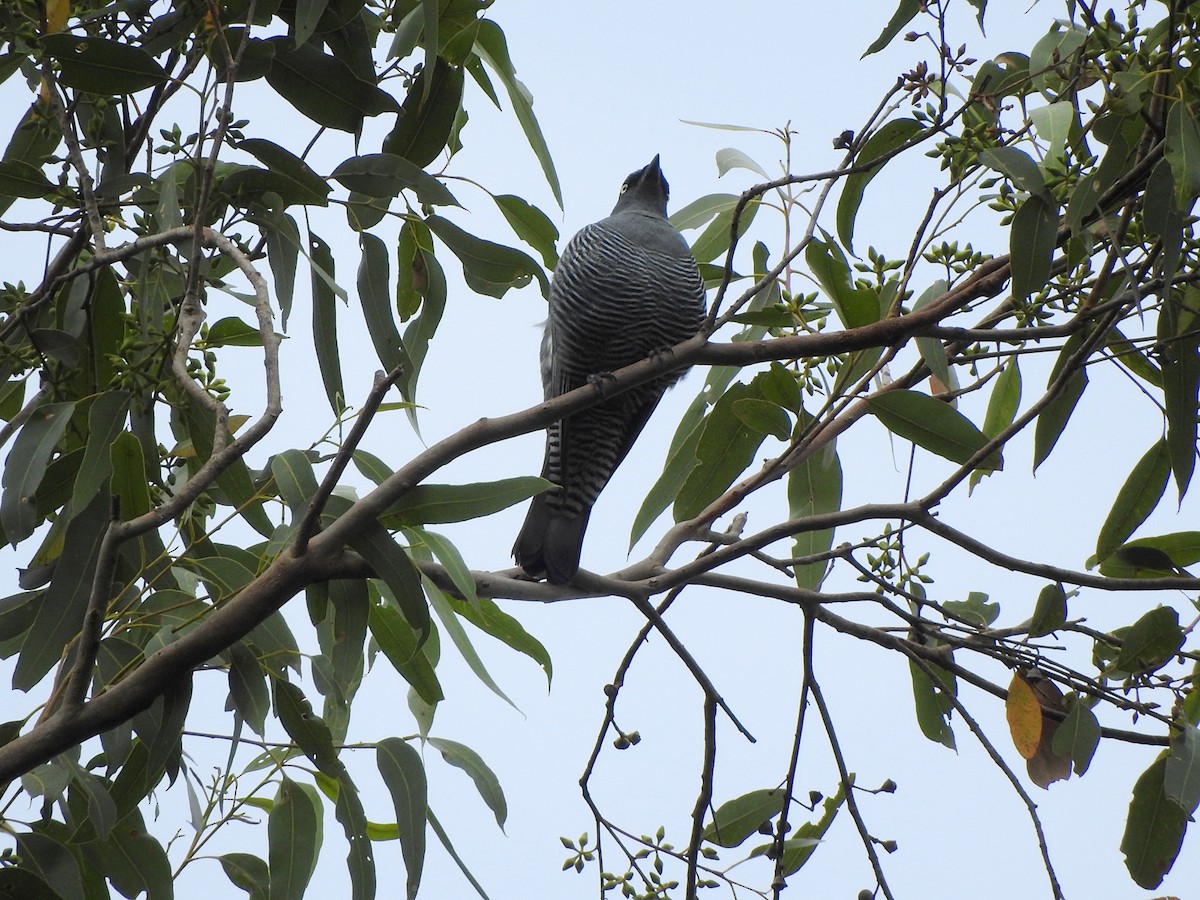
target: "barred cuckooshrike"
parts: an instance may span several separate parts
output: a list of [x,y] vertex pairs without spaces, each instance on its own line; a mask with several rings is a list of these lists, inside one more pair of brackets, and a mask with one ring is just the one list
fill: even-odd
[[[549,316],[541,345],[540,362],[545,398],[550,399],[692,337],[700,330],[705,310],[705,289],[694,258],[682,236],[666,219],[669,189],[656,156],[649,165],[626,178],[611,216],[583,228],[568,242],[554,273],[549,296]],[[568,583],[578,569],[583,538],[593,503],[631,447],[667,388],[683,374],[677,372],[641,385],[553,423],[548,429],[542,476],[560,487],[534,497],[513,551],[517,563],[533,576],[545,575],[553,583]]]

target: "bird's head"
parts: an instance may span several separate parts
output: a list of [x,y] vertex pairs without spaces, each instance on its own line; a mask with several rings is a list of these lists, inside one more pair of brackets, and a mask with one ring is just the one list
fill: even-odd
[[625,211],[637,211],[665,217],[669,192],[669,186],[660,168],[660,158],[657,154],[649,165],[629,175],[622,184],[619,197],[613,210],[613,214]]

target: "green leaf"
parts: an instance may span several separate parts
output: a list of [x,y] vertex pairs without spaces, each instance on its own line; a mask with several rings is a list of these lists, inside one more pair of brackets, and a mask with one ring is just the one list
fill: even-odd
[[721,804],[713,814],[712,820],[704,829],[701,835],[702,840],[727,848],[737,847],[764,824],[780,814],[786,801],[783,789],[773,788],[754,790]]
[[429,744],[438,750],[447,763],[464,771],[473,781],[478,792],[493,814],[499,827],[503,830],[507,815],[507,804],[503,791],[495,774],[475,751],[460,743],[443,738],[429,737]]
[[210,327],[206,338],[204,342],[207,348],[212,348],[225,346],[258,347],[263,345],[262,337],[258,328],[249,325],[236,317],[228,317],[219,320]]
[[767,400],[760,400],[754,397],[746,397],[733,403],[733,413],[741,423],[764,436],[768,435],[780,441],[786,441],[792,432],[792,421],[782,407]]
[[1121,846],[1129,873],[1136,884],[1146,890],[1157,888],[1178,857],[1187,825],[1188,815],[1181,807],[1166,796],[1164,788],[1168,751],[1164,751],[1138,779],[1134,787]]
[[357,788],[344,767],[338,779],[338,791],[335,806],[335,816],[342,825],[349,847],[347,855],[347,868],[351,878],[350,900],[373,900],[376,895],[376,872],[372,844],[368,834],[369,823]]
[[168,80],[169,74],[146,51],[129,43],[90,37],[84,38],[66,33],[59,33],[43,36],[41,46],[46,55],[60,63],[59,82],[65,86],[95,94],[124,94],[133,93],[162,84]]
[[491,599],[479,598],[472,602],[450,597],[449,601],[459,615],[486,633],[498,639],[511,648],[527,656],[542,667],[550,684],[553,671],[551,658],[543,644],[525,630],[519,621],[505,612]]
[[715,216],[723,212],[732,211],[740,199],[739,195],[724,193],[715,193],[700,197],[670,215],[669,221],[679,231],[695,229],[705,225]]
[[1181,209],[1189,209],[1200,190],[1200,127],[1187,108],[1186,103],[1176,102],[1169,107],[1166,126],[1164,156],[1171,167],[1176,187],[1176,206]]
[[67,526],[64,546],[72,548],[57,563],[49,586],[43,594],[33,621],[25,637],[13,672],[12,683],[14,689],[27,691],[36,685],[59,661],[68,642],[79,632],[90,594],[101,541],[108,524],[110,511],[107,495],[97,494],[87,508],[75,516]]
[[318,484],[310,460],[301,450],[289,449],[271,458],[270,470],[280,494],[292,514],[293,521],[297,521],[305,512],[318,490]]
[[1200,531],[1190,531],[1137,539],[1124,545],[1127,548],[1151,548],[1166,556],[1169,563],[1168,567],[1181,569],[1200,561]]
[[38,510],[33,498],[44,475],[50,458],[69,423],[75,408],[75,402],[58,402],[44,405],[35,410],[18,434],[8,455],[2,478],[3,494],[0,498],[0,521],[8,543],[15,545],[31,535],[43,517]]
[[742,151],[735,148],[724,148],[717,151],[715,158],[718,170],[718,178],[736,168],[745,169],[760,176],[765,180],[770,180],[768,173],[755,161]]
[[[867,186],[882,171],[883,163],[866,171],[853,173],[844,180],[836,216],[838,239],[853,255],[853,236],[856,216]],[[894,151],[921,132],[923,126],[914,119],[902,118],[888,121],[871,135],[854,159],[855,168],[866,165]]]
[[1164,302],[1158,325],[1163,394],[1167,423],[1167,441],[1172,469],[1181,501],[1190,482],[1195,466],[1197,435],[1197,398],[1200,391],[1200,337],[1196,332],[1196,309],[1200,302],[1200,294],[1186,287],[1182,293],[1183,304],[1179,302],[1180,292],[1172,292]]
[[[810,456],[788,474],[788,496],[789,518],[794,520],[837,511],[842,507],[843,471],[835,448],[832,444]],[[797,559],[825,552],[832,547],[835,529],[801,530],[795,536],[792,554]],[[830,568],[829,561],[793,566],[798,587],[817,591]]]
[[839,247],[814,238],[805,250],[805,260],[833,306],[845,328],[856,328],[878,321],[880,314],[878,295],[873,290],[854,287],[849,263]]
[[1101,560],[1105,559],[1141,525],[1155,508],[1165,491],[1170,475],[1170,462],[1167,442],[1160,438],[1136,464],[1118,493],[1114,504],[1101,528],[1097,541],[1096,556]]
[[1022,380],[1017,357],[1006,362],[995,383],[990,397],[982,428],[983,434],[989,438],[995,438],[1012,424],[1019,408],[1022,391]]
[[[868,400],[871,410],[891,432],[931,452],[962,465],[984,447],[988,440],[980,430],[964,416],[948,404],[920,392],[898,389],[881,394]],[[1002,469],[1002,460],[998,449],[979,463],[979,468],[994,470]]]
[[[735,209],[731,207],[719,212],[694,242],[691,247],[693,255],[700,264],[709,263],[727,253],[730,246],[732,227]],[[760,202],[752,201],[745,206],[738,220],[738,237],[743,236],[752,224],[760,206]]]
[[393,667],[417,692],[428,703],[433,705],[445,698],[433,667],[424,653],[415,630],[398,610],[389,604],[372,603],[369,612],[369,629],[375,641]]
[[139,896],[144,890],[147,900],[169,900],[173,897],[172,870],[165,851],[156,839],[146,832],[140,815],[136,811],[128,816],[115,828],[107,841],[97,842],[93,850],[102,858],[106,876],[116,889],[126,897]]
[[469,287],[478,293],[498,298],[504,295],[511,287],[523,287],[536,278],[540,285],[544,297],[549,295],[549,281],[538,263],[522,251],[476,237],[463,230],[451,222],[437,215],[431,215],[426,218],[427,227],[454,253],[462,265],[464,276]]
[[425,854],[427,805],[427,783],[424,769],[419,753],[406,742],[393,737],[378,741],[376,763],[381,776],[391,796],[395,810],[401,850],[407,874],[407,897],[411,900],[416,896],[420,883]]
[[1003,146],[981,150],[978,155],[979,161],[1010,179],[1017,188],[1048,202],[1054,202],[1046,186],[1043,173],[1037,162],[1027,153],[1019,148],[1008,146]]
[[549,218],[539,209],[518,196],[509,194],[501,194],[492,198],[510,226],[518,237],[539,253],[545,266],[552,269],[557,265],[558,256],[556,246],[559,235],[558,229]]
[[373,346],[384,371],[391,372],[398,367],[410,368],[394,318],[391,295],[391,284],[387,249],[383,241],[375,235],[364,232],[359,235],[361,254],[357,277],[357,289],[364,317]]
[[[845,801],[844,787],[840,783],[835,793],[824,800],[819,819],[815,822],[802,822],[783,843],[782,864],[782,873],[786,876],[798,871],[808,860],[821,842]],[[750,853],[750,857],[766,856],[774,845],[773,842],[755,847]],[[850,778],[852,784],[854,776],[852,772]]]
[[881,33],[864,53],[863,57],[874,54],[889,44],[894,38],[924,7],[922,0],[900,0],[899,6]]
[[331,188],[325,179],[319,175],[302,159],[283,147],[271,141],[259,138],[252,138],[238,141],[237,148],[250,154],[267,166],[270,171],[285,180],[287,187],[280,193],[287,197],[292,197],[305,205],[327,206]]
[[1171,659],[1182,647],[1185,635],[1179,625],[1178,611],[1170,607],[1160,606],[1139,618],[1123,636],[1122,646],[1114,664],[1121,671],[1132,673],[1147,673],[1155,671]]
[[344,768],[338,759],[330,731],[324,721],[315,714],[310,703],[299,687],[283,679],[272,676],[275,711],[284,729],[304,754],[322,772],[336,779]]
[[1164,791],[1167,798],[1176,804],[1190,817],[1200,805],[1200,733],[1195,726],[1188,725],[1172,736],[1170,754],[1167,759],[1164,777]]
[[913,687],[916,717],[920,728],[925,737],[954,750],[956,746],[955,739],[949,720],[949,713],[954,708],[948,696],[956,693],[956,679],[952,674],[940,667],[929,664],[941,682],[936,686],[920,667],[910,660],[909,664]]
[[1000,604],[988,601],[988,594],[971,590],[966,601],[946,601],[942,607],[949,613],[967,621],[976,626],[986,628],[994,622],[1000,613]]
[[[127,391],[108,391],[96,398],[88,410],[88,434],[84,457],[74,483],[71,502],[73,510],[82,510],[103,485],[111,473],[111,464],[110,448],[125,424],[130,398]],[[127,511],[122,510],[124,519],[131,517]]]
[[517,709],[516,705],[499,686],[489,672],[473,646],[467,633],[446,596],[431,581],[425,580],[426,594],[434,611],[442,625],[442,632],[448,635],[473,674],[490,690],[510,705]]
[[380,519],[387,524],[408,525],[440,524],[475,520],[508,508],[553,487],[552,483],[542,478],[533,476],[520,476],[491,482],[458,485],[444,484],[420,484],[404,494]]
[[294,296],[294,288],[299,250],[299,233],[294,218],[285,214],[278,214],[268,219],[256,219],[265,240],[269,263],[274,283],[276,296],[280,307],[282,328],[286,331]]
[[[1035,426],[1034,445],[1034,472],[1049,455],[1061,435],[1088,383],[1086,369],[1081,365],[1069,377],[1062,389],[1041,411]],[[1048,384],[1053,384],[1059,377],[1063,369],[1079,350],[1083,340],[1075,334],[1065,342],[1048,379]]]
[[351,157],[337,166],[330,176],[351,190],[373,197],[395,197],[404,189],[412,189],[422,204],[461,206],[442,182],[408,159],[392,153],[375,153]]
[[1034,612],[1028,626],[1028,634],[1030,638],[1045,636],[1057,630],[1065,624],[1067,613],[1067,596],[1061,584],[1055,583],[1044,586],[1039,593]]
[[1018,303],[1027,301],[1031,294],[1041,291],[1049,281],[1056,244],[1059,219],[1057,205],[1035,193],[1025,200],[1014,215],[1010,227],[1010,250],[1011,256],[1012,296]]
[[426,65],[414,80],[400,109],[393,129],[383,140],[382,149],[387,153],[405,158],[418,167],[428,166],[446,147],[461,107],[464,82],[463,70],[438,57],[434,60],[427,60]]
[[0,195],[10,198],[38,199],[56,191],[56,185],[49,181],[39,168],[21,160],[0,160]]
[[322,805],[318,792],[312,787],[298,783],[283,775],[268,820],[268,863],[270,878],[268,900],[302,900],[316,864],[322,840]]
[[335,292],[324,276],[331,280],[335,275],[335,264],[329,244],[310,230],[310,260],[312,267],[311,287],[313,304],[312,325],[318,365],[329,404],[335,414],[339,414],[345,407],[345,394],[342,380],[337,330]]
[[1058,725],[1052,744],[1052,750],[1055,755],[1069,757],[1072,761],[1074,772],[1081,777],[1087,771],[1101,736],[1101,729],[1099,723],[1091,709],[1077,695],[1073,697],[1067,717]]
[[733,407],[737,401],[748,398],[761,399],[762,394],[757,377],[751,385],[735,384],[721,396],[704,422],[696,447],[697,466],[693,468],[675,498],[674,515],[676,522],[693,518],[726,490],[750,465],[764,437],[762,433],[749,427],[734,414]]
[[218,857],[222,868],[232,884],[246,892],[249,896],[248,900],[268,900],[269,872],[266,861],[249,853],[231,852]]
[[559,207],[563,204],[561,189],[549,150],[533,112],[532,97],[525,86],[515,77],[515,70],[510,57],[505,36],[499,25],[492,20],[482,19],[479,24],[474,51],[498,77],[506,89],[514,112],[530,146],[538,160]]
[[43,878],[23,866],[6,866],[0,876],[0,900],[62,900],[62,895],[50,887]]
[[342,61],[323,53],[313,44],[292,45],[292,38],[275,37],[267,40],[275,47],[274,60],[266,77],[269,85],[301,114],[320,125],[356,134],[361,130],[363,118],[400,109],[394,98],[374,84],[362,80]]
[[265,736],[265,718],[270,709],[270,699],[266,675],[253,652],[242,641],[229,646],[230,663],[228,677],[230,700],[234,708],[258,735]]

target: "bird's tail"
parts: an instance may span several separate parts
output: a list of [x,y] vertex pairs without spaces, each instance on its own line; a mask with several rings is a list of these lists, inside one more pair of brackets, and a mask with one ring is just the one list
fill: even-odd
[[529,574],[538,577],[544,574],[549,581],[556,584],[568,584],[575,575],[579,566],[582,545],[591,510],[589,506],[573,516],[564,510],[550,508],[544,493],[533,498],[523,526],[512,550],[517,563]]

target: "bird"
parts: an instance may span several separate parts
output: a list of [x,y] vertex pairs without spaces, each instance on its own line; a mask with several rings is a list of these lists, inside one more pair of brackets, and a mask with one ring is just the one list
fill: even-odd
[[[657,154],[648,165],[626,177],[611,215],[582,229],[568,242],[555,268],[549,294],[549,313],[540,347],[541,374],[546,401],[602,378],[613,371],[663,351],[699,333],[705,317],[705,286],[688,243],[666,218],[669,189]],[[640,434],[665,391],[683,375],[679,370],[608,398],[549,425],[541,476],[558,486],[534,497],[512,552],[517,563],[528,575],[567,585],[577,574],[584,536],[593,504]]]

